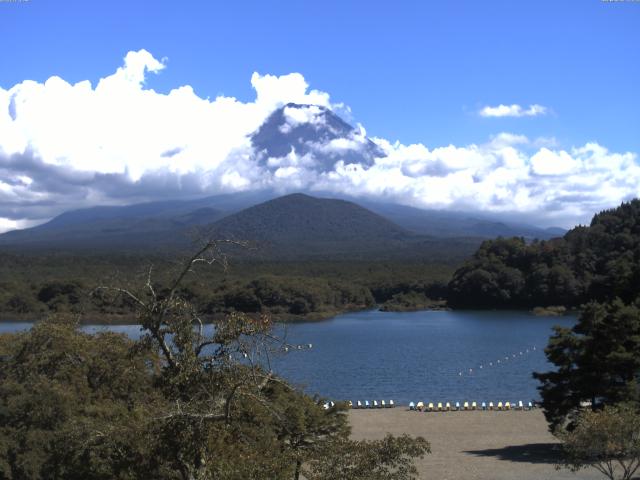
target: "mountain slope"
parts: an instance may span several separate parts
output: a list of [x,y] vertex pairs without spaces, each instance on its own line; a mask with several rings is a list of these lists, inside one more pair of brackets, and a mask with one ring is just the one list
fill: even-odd
[[[332,170],[336,162],[341,161],[345,163],[358,163],[364,166],[373,165],[374,158],[384,156],[384,152],[374,143],[326,107],[290,103],[273,112],[258,130],[250,136],[251,142],[258,154],[258,164],[270,166],[269,160],[285,157],[293,151],[299,158],[311,153],[307,161],[314,161],[314,168],[318,171],[327,171]],[[273,168],[280,166],[279,161]]]
[[22,249],[28,248],[45,249],[69,249],[134,250],[172,246],[176,248],[189,246],[189,231],[197,227],[210,224],[225,216],[271,197],[272,194],[265,192],[249,192],[235,194],[214,196],[193,200],[173,200],[143,203],[124,206],[102,206],[65,212],[46,223],[29,229],[11,231],[0,235],[0,246]]
[[[169,252],[189,249],[191,242],[190,231],[198,229],[205,238],[232,239],[249,241],[254,248],[243,251],[241,255],[259,259],[317,259],[361,260],[382,259],[436,259],[440,261],[459,261],[471,253],[481,242],[476,238],[442,239],[412,233],[386,218],[356,204],[343,200],[317,198],[302,194],[291,194],[264,202],[228,215],[213,207],[201,207],[185,213],[179,207],[167,212],[166,206],[152,205],[135,206],[128,215],[112,216],[112,209],[94,209],[70,213],[40,227],[0,235],[0,244],[5,251],[50,250],[80,252]],[[154,216],[148,218],[135,212],[154,211]],[[97,220],[91,221],[91,211],[98,211]]]
[[287,243],[323,241],[342,241],[354,239],[385,240],[403,239],[412,236],[409,232],[399,227],[387,219],[368,210],[354,203],[341,200],[317,198],[298,193],[277,198],[246,209],[216,222],[213,227],[215,231],[244,237]]
[[475,212],[432,210],[427,210],[396,204],[379,202],[370,200],[358,200],[359,204],[391,220],[405,229],[418,234],[439,237],[468,237],[495,238],[499,236],[508,237],[514,236],[529,239],[548,239],[563,235],[567,231],[560,228],[543,229],[532,225],[502,220],[497,216]]
[[342,200],[317,198],[302,194],[291,194],[265,202],[219,220],[210,227],[211,235],[216,238],[248,239],[256,243],[254,254],[263,258],[296,259],[327,258],[339,259],[442,258],[451,259],[465,256],[479,245],[480,239],[440,239],[414,234],[379,215],[354,203]]
[[309,251],[327,251],[332,248],[347,251],[355,250],[348,243],[360,243],[362,247],[355,252],[368,251],[375,246],[379,250],[384,240],[389,248],[398,248],[401,252],[409,243],[413,245],[418,237],[429,237],[432,243],[438,238],[488,238],[516,236],[547,239],[560,233],[529,226],[496,221],[490,218],[482,218],[463,212],[428,211],[405,206],[365,200],[358,201],[322,199],[296,194],[274,199],[272,192],[263,191],[215,196],[194,200],[177,200],[112,207],[96,207],[67,212],[42,225],[28,229],[10,232],[0,235],[0,247],[15,249],[116,250],[167,249],[189,248],[190,231],[197,228],[209,231],[213,228],[220,239],[224,235],[257,241],[262,245],[289,244],[289,251],[302,252],[304,243],[317,245]]

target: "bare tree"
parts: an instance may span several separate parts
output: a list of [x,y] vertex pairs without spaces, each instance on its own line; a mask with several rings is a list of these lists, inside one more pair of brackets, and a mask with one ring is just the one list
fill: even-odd
[[292,345],[274,335],[272,322],[267,315],[250,316],[240,313],[233,313],[207,323],[184,290],[186,278],[196,273],[200,265],[207,267],[215,264],[226,270],[227,262],[222,246],[244,246],[243,242],[225,240],[206,242],[180,265],[173,276],[162,284],[154,282],[154,270],[150,267],[140,290],[118,287],[100,287],[98,291],[126,298],[134,306],[144,334],[137,346],[155,350],[162,359],[156,382],[165,402],[153,410],[148,436],[153,442],[151,458],[158,458],[158,465],[150,465],[159,478],[175,478],[176,471],[182,480],[265,478],[299,478],[305,464],[317,465],[313,478],[336,478],[328,465],[334,460],[321,461],[327,454],[340,460],[347,454],[340,449],[344,446],[354,447],[348,452],[362,449],[366,452],[346,462],[348,471],[363,468],[373,458],[379,459],[374,476],[351,475],[347,478],[380,478],[415,479],[412,459],[428,451],[428,445],[423,439],[389,438],[382,443],[349,443],[346,405],[339,403],[328,409],[322,408],[323,399],[309,397],[277,377],[271,369],[271,356],[278,352],[303,349],[302,345]]
[[181,290],[188,276],[195,273],[199,265],[210,266],[215,264],[226,270],[228,261],[221,247],[227,245],[244,246],[243,242],[223,240],[206,242],[178,268],[166,286],[155,285],[153,277],[153,267],[149,268],[145,284],[140,291],[119,287],[100,287],[98,291],[107,292],[125,297],[135,305],[137,318],[144,333],[140,343],[157,349],[163,360],[163,366],[159,376],[163,390],[172,407],[162,415],[157,417],[158,427],[171,429],[178,425],[182,433],[188,432],[175,447],[176,464],[185,480],[211,479],[209,466],[211,451],[206,447],[216,423],[230,425],[234,419],[235,406],[246,400],[274,412],[263,392],[270,382],[281,382],[270,369],[270,356],[276,351],[282,351],[288,348],[287,344],[273,335],[271,319],[266,315],[250,316],[240,313],[234,313],[207,324],[194,304],[182,295]]

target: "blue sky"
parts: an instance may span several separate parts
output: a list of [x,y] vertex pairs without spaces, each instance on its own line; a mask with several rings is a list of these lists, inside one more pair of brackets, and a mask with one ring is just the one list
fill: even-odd
[[[191,84],[200,96],[213,97],[221,93],[247,100],[253,96],[248,80],[254,71],[273,74],[302,73],[311,86],[331,93],[333,99],[350,105],[355,119],[365,124],[370,134],[400,141],[438,144],[479,142],[497,130],[512,129],[533,136],[554,136],[564,144],[582,144],[596,139],[613,149],[640,151],[640,5],[636,2],[604,2],[597,0],[549,1],[401,1],[391,2],[323,1],[146,2],[116,1],[103,2],[31,0],[23,3],[0,4],[0,29],[5,39],[0,57],[0,85],[6,88],[25,79],[43,80],[56,73],[71,82],[102,77],[117,67],[126,52],[144,48],[158,58],[168,57],[170,67],[148,85],[163,92],[179,84]],[[554,111],[544,118],[484,121],[474,114],[481,105],[542,103]]]
[[[190,85],[198,98],[234,97],[245,103],[254,102],[257,93],[251,83],[252,73],[278,76],[300,72],[311,88],[330,94],[331,104],[344,103],[351,109],[350,121],[364,125],[368,135],[404,145],[423,144],[430,149],[482,145],[503,133],[526,137],[530,143],[519,148],[531,157],[541,145],[559,155],[563,150],[575,159],[584,154],[572,150],[594,143],[617,155],[631,154],[636,165],[640,146],[640,2],[587,0],[560,1],[361,1],[150,2],[112,1],[106,2],[30,0],[0,3],[0,30],[4,39],[0,55],[0,87],[6,92],[28,79],[41,84],[54,74],[70,84],[89,79],[94,88],[98,81],[114,73],[127,53],[145,50],[165,65],[154,74],[146,74],[143,88],[166,94],[182,85]],[[601,200],[565,209],[556,216],[565,223],[600,205],[605,206],[640,193],[632,186],[623,191],[617,186],[616,194],[603,195]],[[481,116],[482,108],[518,105],[523,113],[533,105],[541,106],[543,114],[512,116]],[[13,207],[0,213],[6,225],[21,226],[20,220],[41,220],[55,211],[23,214]],[[447,207],[430,201],[415,184],[405,202],[421,206]],[[559,199],[583,195],[563,185],[549,202],[549,209],[557,208]],[[37,138],[26,140],[43,163],[54,164],[37,146]],[[84,192],[84,203],[109,200],[107,195]],[[529,211],[536,200],[530,200],[514,210]],[[451,207],[465,207],[450,191]],[[72,201],[58,203],[62,209],[71,206]],[[487,202],[486,209],[501,209]]]

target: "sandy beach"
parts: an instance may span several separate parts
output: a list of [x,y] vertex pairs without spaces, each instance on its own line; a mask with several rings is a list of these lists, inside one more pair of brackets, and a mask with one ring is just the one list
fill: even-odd
[[386,433],[420,435],[427,439],[431,444],[432,453],[417,463],[421,478],[444,480],[467,480],[484,479],[491,480],[602,479],[602,475],[592,468],[576,473],[565,470],[556,470],[554,466],[558,455],[557,441],[548,431],[543,414],[540,410],[499,412],[495,411],[482,411],[430,413],[409,412],[405,406],[392,409],[378,410],[351,410],[349,414],[353,439],[374,439],[383,437]]

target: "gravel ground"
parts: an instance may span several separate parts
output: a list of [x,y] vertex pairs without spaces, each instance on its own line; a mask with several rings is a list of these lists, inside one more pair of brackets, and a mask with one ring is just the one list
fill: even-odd
[[576,473],[565,470],[556,470],[554,466],[558,455],[557,440],[548,432],[546,422],[541,410],[500,412],[494,411],[482,411],[431,413],[421,413],[409,411],[404,406],[392,409],[378,410],[350,410],[349,417],[352,428],[352,437],[356,439],[374,439],[383,437],[386,433],[399,434],[421,435],[431,443],[432,453],[416,463],[420,472],[420,479],[455,480],[463,479],[467,480],[484,479],[492,480],[603,479],[602,475],[592,468]]

